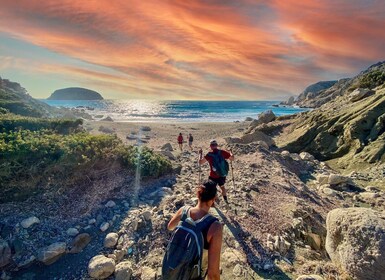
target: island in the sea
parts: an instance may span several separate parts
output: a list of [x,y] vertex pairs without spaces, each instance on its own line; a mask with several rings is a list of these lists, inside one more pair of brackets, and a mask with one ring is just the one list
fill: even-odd
[[76,87],[72,87],[68,88],[60,89],[54,91],[48,99],[51,100],[103,100],[103,97],[98,92],[84,88]]

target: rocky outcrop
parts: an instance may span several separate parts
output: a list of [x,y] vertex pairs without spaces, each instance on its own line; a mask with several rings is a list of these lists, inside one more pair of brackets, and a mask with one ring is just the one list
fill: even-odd
[[[378,87],[373,94],[368,91],[361,91],[366,93],[352,103],[349,89],[359,84],[359,80],[372,72],[364,72],[366,73],[350,80],[342,86],[336,89],[338,83],[328,90],[336,90],[338,96],[318,109],[305,113],[299,114],[293,122],[287,129],[288,132],[278,139],[278,146],[287,150],[298,153],[304,151],[309,152],[318,159],[323,160],[328,160],[337,158],[341,158],[337,163],[345,166],[354,165],[360,162],[373,163],[384,159],[385,147],[385,126],[384,122],[385,118],[385,88]],[[385,62],[381,67],[377,66],[374,71],[383,71],[385,77]]]
[[340,266],[355,279],[365,280],[378,279],[385,279],[385,214],[366,208],[346,208],[344,209],[335,209],[328,213],[326,224],[327,226],[326,248],[327,252],[334,263]]
[[69,87],[71,88],[67,88],[56,90],[54,91],[48,99],[51,100],[101,100],[104,98],[98,92],[91,90],[83,88],[77,87]]
[[298,97],[295,101],[295,104],[300,106],[303,107],[313,107],[315,106],[311,104],[315,99],[319,98],[320,93],[325,90],[328,89],[337,83],[336,79],[333,81],[321,81],[311,85],[306,88]]

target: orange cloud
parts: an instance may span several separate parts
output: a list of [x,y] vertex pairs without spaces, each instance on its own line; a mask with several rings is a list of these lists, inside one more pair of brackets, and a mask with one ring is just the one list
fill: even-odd
[[[368,4],[364,1],[313,1],[309,0],[299,1],[290,0],[284,1],[213,1],[193,0],[189,1],[121,0],[110,1],[94,0],[82,1],[70,0],[54,1],[21,0],[17,1],[4,0],[0,12],[0,32],[88,64],[90,69],[81,68],[68,62],[57,61],[56,71],[67,80],[84,78],[84,83],[112,89],[124,97],[211,99],[273,99],[299,92],[309,83],[353,74],[365,66],[382,59],[385,48],[384,18],[384,9],[378,0]],[[92,69],[92,65],[106,69],[106,71]]]

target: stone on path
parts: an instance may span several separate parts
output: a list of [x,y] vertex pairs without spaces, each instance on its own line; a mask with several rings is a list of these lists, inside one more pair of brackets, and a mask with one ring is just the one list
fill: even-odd
[[21,226],[26,229],[30,227],[35,224],[40,223],[40,221],[37,217],[33,216],[31,217],[30,217],[26,219],[25,219],[21,222]]
[[105,257],[104,255],[98,255],[93,257],[90,261],[88,265],[88,272],[90,277],[98,279],[104,279],[108,277],[114,273],[115,269],[115,262],[113,259]]
[[38,260],[46,265],[49,265],[53,263],[58,260],[61,256],[65,254],[66,248],[66,243],[64,242],[56,242],[42,249],[38,252]]
[[126,261],[122,262],[117,265],[116,264],[115,273],[115,280],[129,280],[131,277],[133,271],[132,270],[132,265],[130,261]]
[[87,233],[84,233],[77,235],[74,239],[70,244],[69,246],[70,248],[69,253],[80,253],[88,244],[91,240],[91,236]]
[[368,208],[340,208],[332,210],[328,213],[326,222],[327,230],[326,244],[325,248],[331,259],[337,266],[341,266],[351,277],[362,280],[381,279],[385,279],[385,213],[376,211]]
[[115,233],[111,232],[113,233],[108,233],[104,240],[104,247],[109,248],[113,248],[117,243],[119,237],[117,233]]
[[78,229],[74,228],[70,228],[66,231],[67,235],[71,236],[75,236],[79,234],[79,233]]

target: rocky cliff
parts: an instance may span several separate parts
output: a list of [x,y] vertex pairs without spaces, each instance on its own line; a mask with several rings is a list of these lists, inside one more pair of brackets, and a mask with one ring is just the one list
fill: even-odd
[[8,112],[24,116],[33,117],[45,117],[50,116],[55,109],[50,106],[31,97],[23,87],[19,84],[0,77],[0,109],[2,113]]
[[358,163],[366,163],[383,162],[385,158],[385,84],[385,62],[375,64],[352,79],[342,80],[320,94],[313,100],[313,104],[323,105],[315,110],[305,113],[299,114],[286,129],[284,134],[277,137],[278,146],[294,152],[309,151],[319,159],[328,160],[335,159],[342,167],[353,166]]
[[72,88],[67,88],[61,89],[54,91],[48,99],[53,100],[102,100],[103,98],[98,92],[91,90],[83,88],[75,87],[70,87]]

